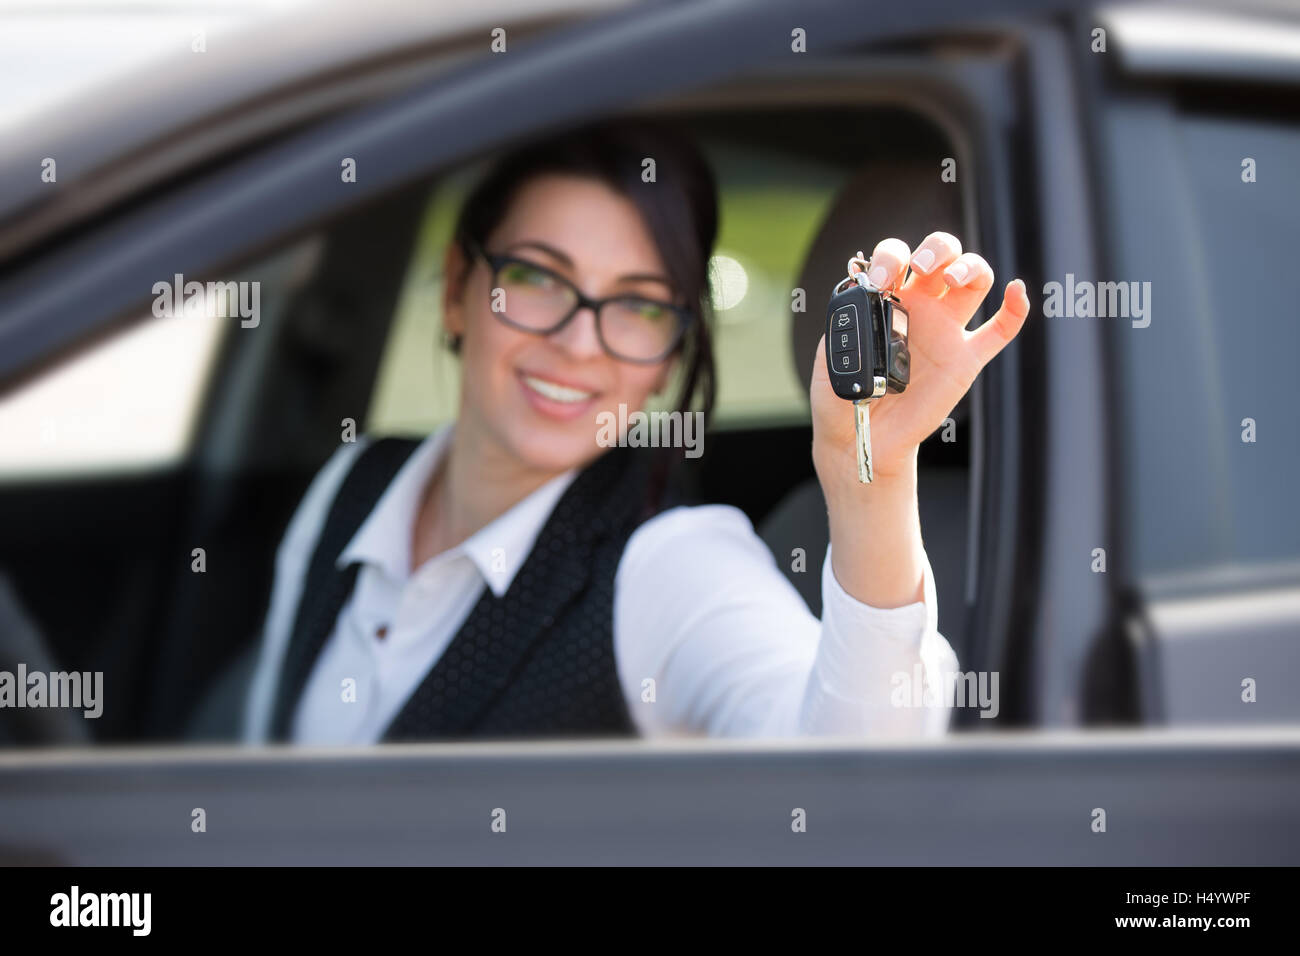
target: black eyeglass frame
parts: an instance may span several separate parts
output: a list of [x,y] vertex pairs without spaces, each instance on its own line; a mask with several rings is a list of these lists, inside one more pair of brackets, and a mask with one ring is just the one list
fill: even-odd
[[[595,317],[597,337],[606,353],[617,360],[642,365],[659,364],[674,353],[697,316],[694,310],[668,302],[625,293],[598,299],[589,298],[568,278],[536,262],[510,255],[488,253],[477,241],[466,237],[464,241],[472,256],[483,259],[492,271],[492,281],[496,286],[500,271],[508,264],[517,264],[539,271],[570,289],[577,300],[570,311],[551,327],[543,329],[522,325],[504,313],[493,310],[493,314],[505,324],[518,330],[543,336],[555,334],[570,322],[583,307],[591,309]],[[663,352],[653,358],[635,358],[624,355],[611,348],[605,338],[600,312],[607,303],[628,300],[644,302],[669,310],[676,316],[677,324],[672,339]]]

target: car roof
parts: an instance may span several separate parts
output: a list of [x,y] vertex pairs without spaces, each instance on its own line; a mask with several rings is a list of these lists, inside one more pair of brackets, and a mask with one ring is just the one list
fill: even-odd
[[[34,250],[47,238],[204,161],[213,160],[309,121],[394,91],[489,53],[490,30],[505,27],[511,44],[556,27],[635,5],[629,0],[438,0],[433,5],[391,0],[241,0],[236,5],[215,0],[46,0],[45,4],[0,0],[0,80],[7,92],[0,120],[0,260]],[[1145,4],[1118,3],[1098,13],[1117,34],[1126,68],[1151,73],[1199,72],[1211,61],[1219,73],[1241,72],[1246,59],[1227,48],[1226,30],[1248,11],[1280,15],[1271,0],[1243,0],[1242,8],[1216,14],[1212,31],[1186,29],[1189,3],[1144,10]],[[1255,72],[1295,74],[1292,35]],[[57,182],[46,183],[40,174],[46,158],[57,162]],[[205,53],[191,51],[194,31],[205,29]],[[1048,9],[1053,0],[1026,0]]]

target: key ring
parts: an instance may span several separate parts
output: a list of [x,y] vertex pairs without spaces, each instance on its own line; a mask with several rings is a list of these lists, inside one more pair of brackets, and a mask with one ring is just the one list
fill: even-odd
[[[877,293],[897,306],[901,305],[901,300],[891,291],[875,287],[868,277],[871,262],[860,249],[855,256],[851,257],[846,264],[846,278],[842,280],[834,287],[832,295],[839,293],[850,284],[855,282],[869,292]],[[901,282],[905,283],[911,272],[911,267],[909,262]],[[858,264],[858,272],[854,273],[854,264]]]

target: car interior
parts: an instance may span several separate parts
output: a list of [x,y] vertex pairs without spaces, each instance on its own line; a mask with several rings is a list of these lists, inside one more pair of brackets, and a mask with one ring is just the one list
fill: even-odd
[[[130,697],[130,706],[109,708],[95,729],[101,740],[234,739],[271,588],[276,547],[299,499],[351,420],[359,433],[420,435],[454,413],[454,360],[438,351],[438,272],[458,194],[487,155],[460,169],[431,171],[428,178],[271,250],[254,250],[229,278],[261,281],[262,314],[257,335],[226,319],[200,375],[185,383],[195,406],[171,460],[138,467],[71,467],[55,475],[1,475],[0,520],[13,531],[0,546],[1,614],[27,623],[25,632],[64,668],[104,671],[107,685]],[[826,303],[848,257],[880,238],[897,235],[913,246],[934,229],[975,236],[963,183],[934,188],[953,145],[939,126],[917,111],[882,103],[866,109],[849,135],[840,109],[726,109],[674,114],[714,161],[722,210],[718,253],[732,268],[721,276],[742,301],[717,310],[714,335],[721,391],[706,455],[685,465],[682,476],[697,501],[730,504],[743,510],[814,614],[820,614],[820,571],[827,544],[826,512],[811,464],[806,388]],[[952,413],[957,440],[933,436],[920,449],[920,500],[924,541],[936,577],[940,629],[963,659],[971,483],[968,396]],[[16,744],[67,740],[58,726],[0,727]],[[103,387],[81,399],[111,406],[115,395]],[[806,312],[791,311],[792,290],[805,290]],[[903,134],[885,141],[871,132],[886,127]],[[150,403],[180,402],[180,396],[154,394]],[[751,220],[781,228],[752,229]]]

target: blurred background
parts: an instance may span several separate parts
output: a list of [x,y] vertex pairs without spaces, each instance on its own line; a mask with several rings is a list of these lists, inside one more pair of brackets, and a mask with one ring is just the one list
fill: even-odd
[[[270,592],[275,547],[307,483],[337,445],[344,418],[371,434],[421,435],[455,416],[459,366],[439,344],[442,257],[461,198],[495,154],[566,125],[611,114],[668,117],[696,136],[718,175],[723,208],[713,276],[720,395],[707,453],[688,477],[699,497],[743,508],[814,613],[820,613],[820,576],[790,567],[795,547],[816,572],[826,547],[825,509],[809,461],[808,375],[826,301],[848,255],[892,234],[914,245],[936,228],[957,234],[1005,279],[1024,276],[1035,308],[1028,326],[921,451],[923,532],[940,593],[940,627],[967,670],[1000,674],[999,717],[958,712],[953,730],[1297,724],[1300,714],[1300,521],[1295,502],[1300,426],[1290,406],[1300,335],[1291,281],[1300,199],[1300,20],[1291,4],[964,4],[904,3],[863,21],[855,3],[390,2],[0,2],[0,629],[0,669],[104,671],[107,705],[100,721],[0,709],[0,744],[231,739]],[[152,285],[180,273],[192,279],[261,283],[261,316],[252,329],[229,307],[181,317],[154,315]],[[1121,282],[1133,295],[1089,307],[1072,290]],[[339,179],[340,156],[357,159],[356,183]],[[1079,308],[1054,309],[1053,283]]]

